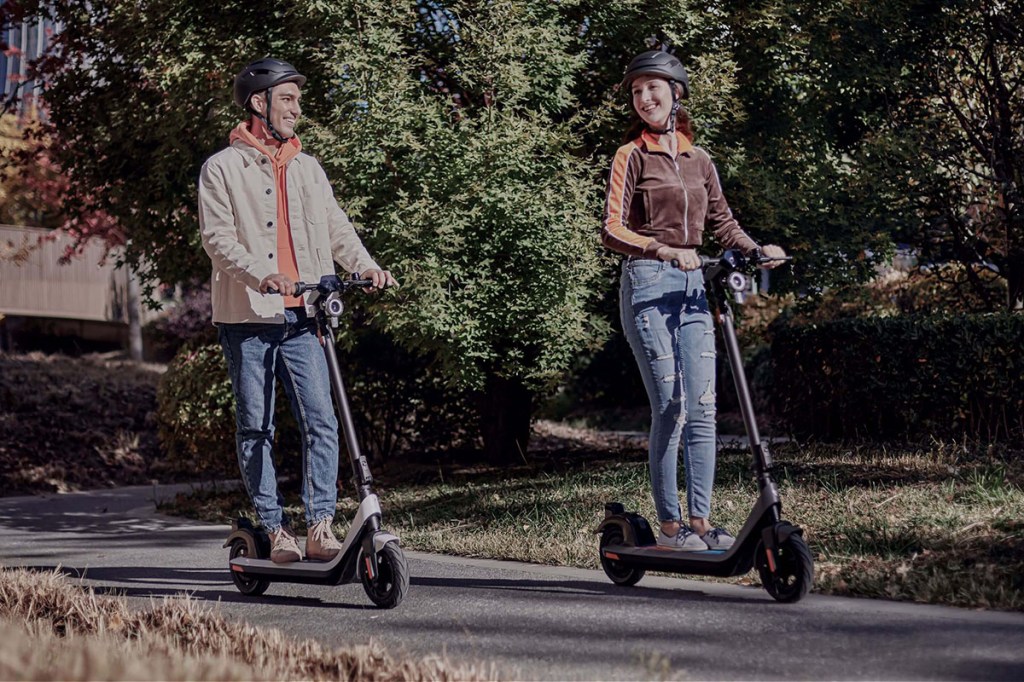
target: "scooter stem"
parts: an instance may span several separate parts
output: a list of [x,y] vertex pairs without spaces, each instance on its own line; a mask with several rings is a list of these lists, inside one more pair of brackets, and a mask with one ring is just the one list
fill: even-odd
[[355,427],[339,365],[329,325],[320,323],[320,340],[324,350],[342,429],[357,484],[359,499],[363,501],[371,492],[372,477],[368,464],[359,447],[356,437]]
[[771,469],[772,461],[768,449],[762,446],[750,393],[743,366],[731,309],[723,296],[719,296],[719,319],[723,330],[723,334],[741,412],[749,440],[749,445],[758,469],[757,473],[760,479],[765,472]]

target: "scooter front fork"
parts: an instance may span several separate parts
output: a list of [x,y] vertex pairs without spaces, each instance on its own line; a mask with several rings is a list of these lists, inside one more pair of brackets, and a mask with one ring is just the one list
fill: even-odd
[[362,556],[367,577],[371,580],[376,580],[378,573],[378,562],[373,539],[375,532],[368,532],[365,536],[362,542]]
[[764,527],[762,530],[761,536],[763,551],[765,551],[767,564],[771,572],[775,574],[778,563],[778,549],[791,535],[796,534],[802,535],[802,529],[786,521],[779,521],[772,525]]

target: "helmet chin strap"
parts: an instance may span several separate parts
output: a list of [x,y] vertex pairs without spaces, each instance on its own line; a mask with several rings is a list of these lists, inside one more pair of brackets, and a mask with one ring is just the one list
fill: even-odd
[[659,135],[666,134],[671,134],[675,132],[676,126],[676,118],[678,110],[681,106],[681,101],[678,95],[675,87],[677,82],[673,80],[668,80],[672,97],[672,104],[667,123],[667,127],[663,129],[654,128],[648,124],[648,128],[654,133]]
[[286,138],[279,133],[270,121],[273,86],[266,89],[265,93],[266,107],[266,115],[261,114],[251,107],[249,108],[257,118],[262,121],[275,140],[282,143],[286,142],[291,138]]

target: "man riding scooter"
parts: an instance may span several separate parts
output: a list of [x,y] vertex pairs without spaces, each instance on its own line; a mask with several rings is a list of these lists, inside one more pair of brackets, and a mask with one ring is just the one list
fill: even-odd
[[278,489],[273,459],[275,380],[280,379],[302,433],[302,500],[309,530],[305,548],[306,558],[329,561],[342,549],[331,528],[337,499],[338,457],[338,424],[332,403],[328,368],[317,340],[306,296],[296,296],[296,281],[319,281],[323,275],[333,275],[336,261],[348,272],[360,273],[378,290],[397,282],[371,258],[344,211],[339,207],[322,166],[303,151],[294,130],[301,113],[301,89],[307,79],[288,63],[267,57],[247,65],[234,79],[234,101],[248,116],[230,133],[229,146],[206,160],[199,179],[199,218],[202,243],[212,262],[212,315],[228,365],[236,405],[237,453],[243,481],[260,521],[272,542],[270,558],[275,563],[297,562],[302,558],[297,539],[283,513],[283,498]]

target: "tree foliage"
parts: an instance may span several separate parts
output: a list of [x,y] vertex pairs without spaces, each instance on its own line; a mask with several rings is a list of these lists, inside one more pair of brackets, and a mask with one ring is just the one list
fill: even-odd
[[480,392],[484,419],[521,445],[531,397],[547,389],[605,336],[614,305],[614,269],[597,246],[605,168],[629,121],[629,102],[617,84],[630,57],[647,47],[672,46],[691,74],[697,142],[712,152],[739,222],[759,241],[781,243],[798,256],[781,286],[813,292],[870,276],[898,239],[912,242],[929,257],[986,262],[1009,280],[1011,306],[1022,297],[1021,220],[1021,0],[950,0],[674,1],[608,0],[402,0],[302,0],[286,5],[258,0],[198,4],[179,0],[22,0],[0,4],[4,22],[44,13],[65,27],[36,68],[45,87],[51,159],[66,175],[63,206],[70,215],[106,214],[127,241],[126,259],[152,278],[170,282],[195,278],[209,270],[196,230],[195,180],[202,161],[222,146],[240,114],[231,102],[230,79],[248,60],[269,54],[290,60],[305,74],[303,144],[324,163],[343,205],[358,222],[372,252],[403,281],[400,291],[371,306],[369,320],[408,351],[427,359],[455,388]]
[[[21,12],[46,13],[66,27],[55,39],[51,53],[36,66],[44,83],[55,153],[70,182],[66,208],[73,213],[99,209],[115,216],[128,238],[127,261],[153,263],[149,276],[175,282],[209,270],[196,230],[195,179],[203,159],[226,143],[227,132],[241,114],[230,101],[231,78],[248,60],[269,53],[289,60],[310,77],[304,100],[308,122],[300,133],[307,147],[324,163],[348,212],[363,225],[362,235],[379,260],[394,270],[404,285],[372,319],[407,348],[431,357],[453,385],[485,394],[484,423],[507,423],[488,441],[493,448],[525,449],[531,395],[549,388],[578,353],[593,345],[603,331],[601,320],[590,315],[600,264],[595,225],[600,183],[594,164],[578,143],[586,119],[579,116],[573,85],[584,60],[552,6],[543,2],[299,2],[282,9],[275,3],[192,4],[174,0],[142,2],[65,0],[54,3],[20,3]],[[447,50],[428,51],[424,42],[446,43]]]

